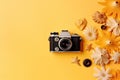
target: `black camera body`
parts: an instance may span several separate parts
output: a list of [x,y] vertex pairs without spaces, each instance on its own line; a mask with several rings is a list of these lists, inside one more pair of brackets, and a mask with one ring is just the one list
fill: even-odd
[[69,30],[62,30],[62,31],[59,36],[58,32],[53,32],[51,33],[49,38],[50,46],[50,51],[55,52],[61,52],[74,51],[80,51],[81,37],[77,34],[69,35],[71,34],[67,31]]

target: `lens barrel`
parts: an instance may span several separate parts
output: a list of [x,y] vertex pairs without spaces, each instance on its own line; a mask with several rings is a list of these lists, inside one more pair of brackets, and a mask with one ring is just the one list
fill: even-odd
[[72,45],[72,41],[68,38],[64,38],[60,39],[60,40],[58,44],[59,48],[64,51],[67,51],[71,49]]

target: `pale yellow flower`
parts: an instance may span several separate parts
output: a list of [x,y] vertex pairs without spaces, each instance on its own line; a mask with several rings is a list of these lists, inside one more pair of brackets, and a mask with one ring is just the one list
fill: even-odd
[[97,47],[93,50],[93,54],[90,56],[94,59],[94,63],[98,65],[104,66],[104,65],[109,63],[110,61],[110,56],[106,49],[102,49],[102,48]]
[[106,71],[104,67],[103,66],[101,70],[97,68],[95,68],[95,71],[98,73],[94,74],[94,78],[95,77],[99,80],[110,80],[110,79],[112,76],[112,74],[110,74],[110,70],[109,67]]
[[84,30],[84,34],[87,40],[95,40],[97,37],[97,33],[96,29],[95,29],[92,27],[88,27]]
[[119,52],[115,52],[114,50],[111,60],[115,61],[113,62],[115,63],[119,63],[120,59],[120,53]]
[[119,36],[120,34],[120,21],[118,21],[111,17],[112,18],[108,18],[108,20],[106,22],[106,26],[108,26],[108,31],[112,32],[112,34],[116,35],[114,36]]

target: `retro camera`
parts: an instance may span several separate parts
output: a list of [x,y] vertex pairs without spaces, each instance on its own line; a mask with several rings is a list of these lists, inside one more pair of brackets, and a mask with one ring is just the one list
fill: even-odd
[[68,30],[62,30],[62,33],[61,31],[60,36],[58,32],[53,32],[51,33],[49,38],[50,46],[50,51],[55,52],[69,51],[80,51],[80,46],[81,38],[78,34],[74,34],[70,35],[70,32],[69,34]]

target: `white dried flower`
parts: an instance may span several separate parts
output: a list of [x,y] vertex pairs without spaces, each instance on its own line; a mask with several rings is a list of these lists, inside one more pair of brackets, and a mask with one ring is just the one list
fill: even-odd
[[95,71],[98,73],[94,74],[94,78],[95,77],[99,80],[111,80],[109,79],[113,76],[110,74],[110,70],[109,67],[106,71],[104,67],[103,66],[101,70],[97,68],[95,68]]
[[112,18],[108,18],[107,22],[106,20],[106,25],[109,27],[108,31],[112,32],[115,36],[119,36],[120,34],[120,22],[119,22],[113,18],[111,17]]
[[120,53],[119,52],[115,52],[114,50],[112,58],[110,59],[114,61],[114,63],[119,63],[120,59]]
[[109,63],[110,59],[109,60],[110,56],[106,49],[102,49],[98,47],[93,50],[93,54],[91,56],[94,60],[95,64],[103,66],[104,65]]
[[112,33],[116,36],[119,36],[120,34],[120,26],[119,26],[115,28],[114,28]]
[[114,18],[110,17],[109,19],[108,17],[106,24],[109,28],[109,31],[111,31],[115,28],[118,27],[118,23],[117,22]]
[[84,30],[84,34],[87,40],[95,40],[97,37],[97,33],[96,29],[95,29],[92,27],[88,27]]

